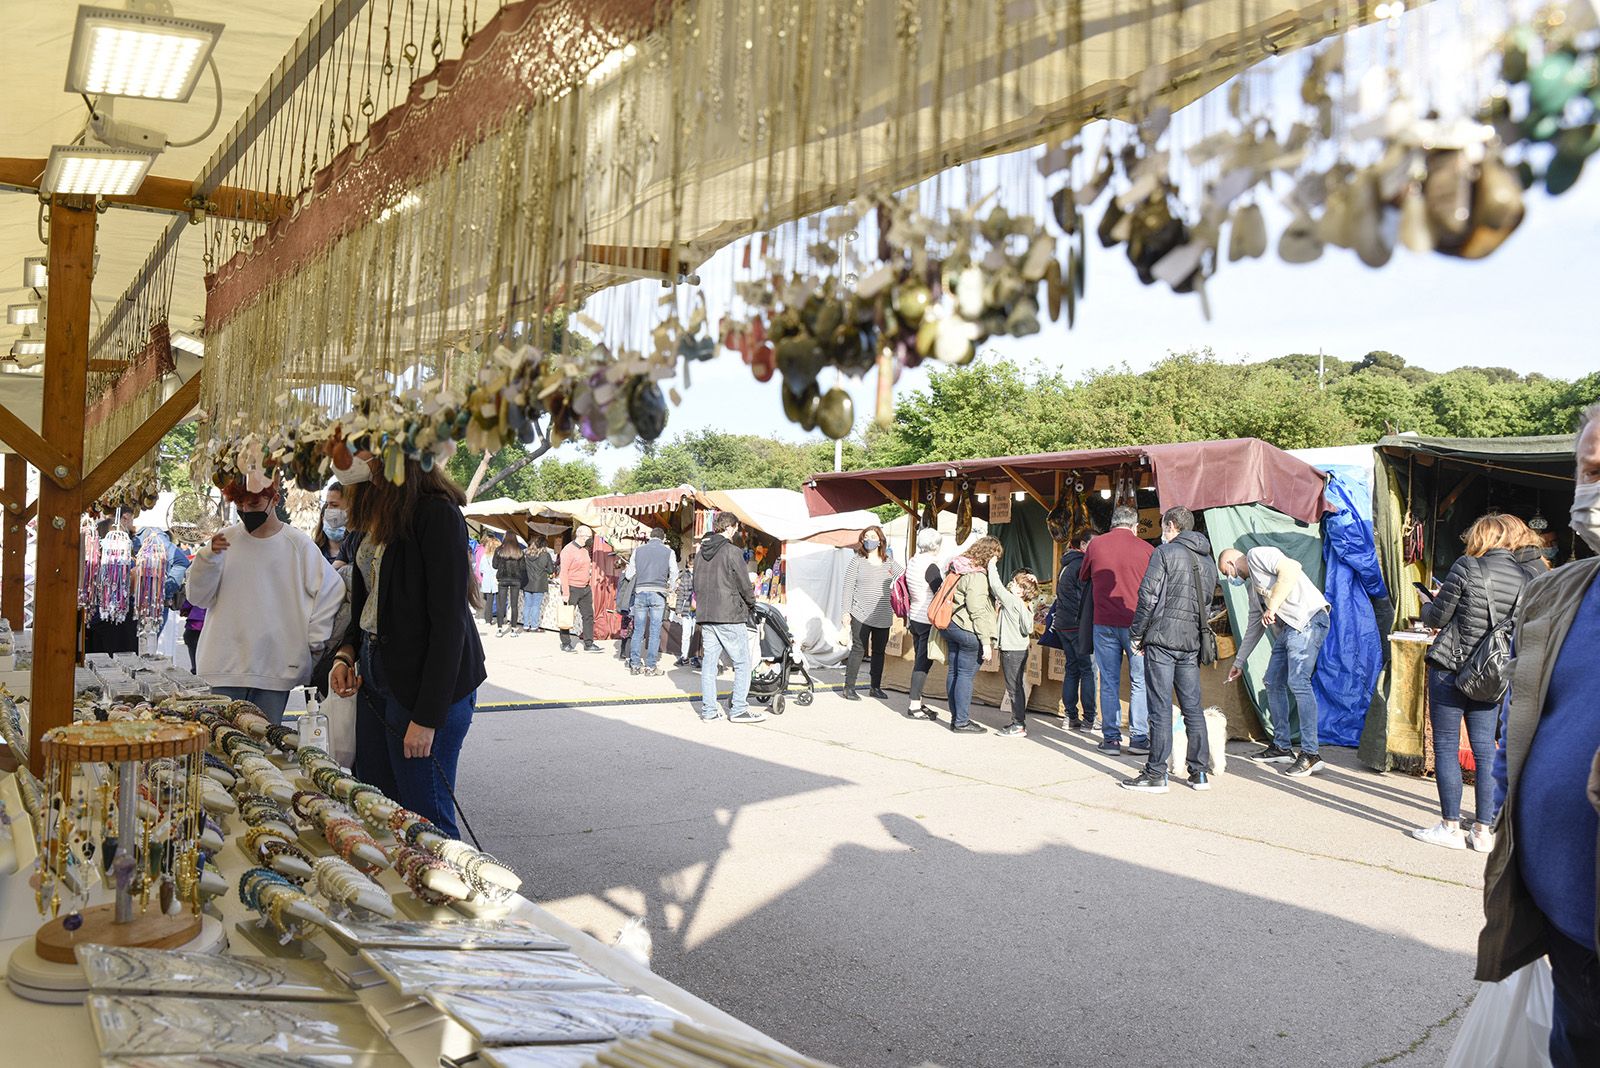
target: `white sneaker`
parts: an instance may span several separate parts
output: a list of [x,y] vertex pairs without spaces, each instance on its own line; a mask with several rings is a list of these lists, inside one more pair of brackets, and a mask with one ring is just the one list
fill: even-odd
[[731,713],[726,717],[729,723],[749,724],[758,723],[767,719],[766,715],[753,709],[748,708],[738,713]]
[[1425,843],[1452,849],[1461,850],[1467,848],[1466,835],[1458,828],[1450,829],[1441,822],[1430,827],[1414,829],[1409,832],[1414,839]]
[[1488,853],[1493,850],[1495,842],[1495,835],[1490,829],[1482,824],[1475,824],[1472,830],[1467,837],[1467,843],[1470,848],[1481,853]]

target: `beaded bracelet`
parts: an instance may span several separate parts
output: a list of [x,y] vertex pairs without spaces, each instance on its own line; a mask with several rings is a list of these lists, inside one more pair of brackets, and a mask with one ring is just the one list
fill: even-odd
[[287,752],[295,748],[296,742],[290,738],[298,739],[297,732],[281,725],[268,724],[265,735],[268,742],[277,749]]
[[245,849],[253,855],[259,856],[262,844],[265,840],[272,839],[286,842],[290,841],[283,832],[274,827],[260,826],[247,829],[242,839]]
[[248,825],[255,826],[269,822],[277,822],[289,827],[294,827],[293,817],[276,802],[263,794],[244,794],[238,801],[238,808],[241,819]]
[[387,891],[363,874],[355,867],[343,860],[335,857],[322,857],[315,862],[315,876],[318,891],[331,901],[351,907],[356,897],[363,891],[378,891],[388,898]]
[[[268,836],[259,842],[256,852],[257,857],[270,866],[272,860],[280,856],[288,856],[301,861],[310,869],[313,865],[313,859],[296,844],[276,836]],[[298,885],[304,883],[308,877],[279,872],[292,882]]]
[[452,899],[447,895],[438,893],[428,888],[423,881],[424,873],[430,870],[453,871],[450,865],[429,854],[407,847],[400,847],[395,852],[392,863],[397,873],[419,900],[428,905],[445,905]]
[[337,766],[328,752],[321,747],[307,745],[299,747],[296,751],[296,760],[302,770],[310,776],[317,767],[333,765]]
[[[347,862],[356,865],[353,855],[355,848],[362,845],[369,845],[377,849],[379,845],[366,831],[362,824],[353,819],[341,817],[329,817],[321,828],[330,846]],[[375,865],[358,865],[363,870],[378,871],[379,867]]]
[[381,829],[385,826],[384,811],[395,803],[375,787],[362,783],[350,792],[349,804],[358,816],[370,827]]

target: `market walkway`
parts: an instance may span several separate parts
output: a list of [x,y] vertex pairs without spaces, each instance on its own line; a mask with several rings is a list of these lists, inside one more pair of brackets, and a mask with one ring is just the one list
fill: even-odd
[[[1234,760],[1209,794],[1130,795],[1114,786],[1135,764],[1098,755],[1091,741],[1033,717],[1028,739],[956,735],[868,700],[852,706],[831,693],[756,726],[699,723],[684,698],[646,703],[618,699],[681,694],[694,675],[636,680],[611,656],[557,653],[553,634],[488,640],[491,682],[462,759],[461,799],[483,843],[526,875],[525,892],[563,917],[609,940],[629,917],[642,916],[653,938],[656,971],[806,1053],[843,1065],[1024,1066],[1177,1063],[1280,1066],[1440,1065],[1473,991],[1470,962],[1480,916],[1482,857],[1417,845],[1402,830],[1436,817],[1432,782],[1364,771],[1344,749],[1327,753],[1334,768],[1307,783]],[[996,710],[979,707],[975,718],[997,724]],[[530,710],[496,710],[496,703],[538,704]]]

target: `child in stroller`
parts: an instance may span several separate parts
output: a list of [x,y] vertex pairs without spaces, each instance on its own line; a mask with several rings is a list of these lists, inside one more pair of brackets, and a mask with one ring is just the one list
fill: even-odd
[[769,705],[773,714],[782,714],[790,689],[791,678],[797,673],[803,686],[794,696],[797,703],[803,706],[810,705],[814,699],[815,684],[807,669],[795,654],[795,645],[786,620],[778,606],[766,603],[757,603],[753,613],[757,624],[760,660],[752,674],[749,694],[751,699],[762,705]]

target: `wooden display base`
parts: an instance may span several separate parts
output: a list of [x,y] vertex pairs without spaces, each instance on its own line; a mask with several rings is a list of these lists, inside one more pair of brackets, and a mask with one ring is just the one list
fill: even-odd
[[[32,1001],[50,1004],[81,1004],[89,991],[81,968],[76,962],[65,964],[43,959],[37,954],[35,943],[25,941],[16,946],[10,957],[6,974],[7,985],[16,996]],[[204,917],[197,936],[190,941],[173,947],[187,952],[204,953],[222,952],[228,946],[222,923],[214,917]]]
[[201,932],[201,918],[186,910],[177,916],[166,916],[155,910],[136,915],[130,923],[115,924],[115,904],[108,904],[87,909],[81,914],[83,921],[76,931],[68,931],[64,925],[64,916],[50,921],[40,928],[35,936],[35,950],[41,959],[62,964],[75,964],[75,946],[91,943],[123,947],[172,949],[190,941]]

